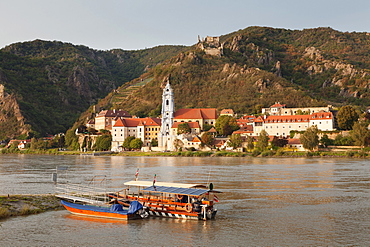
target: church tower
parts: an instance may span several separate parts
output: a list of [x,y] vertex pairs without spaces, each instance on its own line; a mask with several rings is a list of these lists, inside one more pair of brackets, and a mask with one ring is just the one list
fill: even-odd
[[162,116],[161,124],[161,128],[160,132],[158,136],[158,146],[164,150],[173,150],[174,148],[173,142],[174,142],[175,137],[171,135],[171,128],[173,123],[174,113],[174,96],[173,91],[169,83],[169,81],[163,90],[162,99],[162,108],[161,112]]

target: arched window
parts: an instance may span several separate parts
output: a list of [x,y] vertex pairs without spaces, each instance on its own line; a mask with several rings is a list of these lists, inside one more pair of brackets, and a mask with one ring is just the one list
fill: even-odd
[[166,100],[166,105],[169,105],[169,100]]

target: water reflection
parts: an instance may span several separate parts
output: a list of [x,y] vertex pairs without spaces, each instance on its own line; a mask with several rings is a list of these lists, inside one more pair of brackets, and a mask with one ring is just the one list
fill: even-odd
[[59,165],[69,167],[68,171],[60,178],[79,183],[90,181],[94,175],[103,175],[107,177],[110,188],[121,189],[125,181],[134,179],[136,168],[140,169],[139,179],[152,180],[155,173],[158,181],[198,183],[214,182],[215,189],[225,192],[219,196],[218,213],[216,221],[189,221],[177,219],[162,219],[158,218],[127,223],[117,222],[102,222],[94,218],[74,216],[65,211],[54,212],[26,217],[15,218],[1,222],[0,239],[8,238],[2,245],[17,243],[29,246],[97,246],[121,243],[134,245],[175,246],[247,246],[321,246],[352,245],[369,246],[368,232],[370,228],[369,192],[370,186],[369,178],[370,168],[367,160],[343,159],[268,158],[166,157],[137,157],[47,156],[3,155],[0,160],[0,194],[15,193],[53,193],[54,186],[51,180],[51,172]]

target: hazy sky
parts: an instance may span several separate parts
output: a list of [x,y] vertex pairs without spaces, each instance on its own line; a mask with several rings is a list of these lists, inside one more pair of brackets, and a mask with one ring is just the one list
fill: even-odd
[[127,50],[143,49],[160,45],[191,45],[196,43],[198,35],[202,37],[223,35],[252,26],[263,26],[302,30],[306,28],[329,27],[342,31],[370,32],[370,0],[313,0],[309,1],[297,0],[215,0],[211,1],[205,0],[119,0],[0,0],[0,48],[13,43],[38,39],[47,40],[54,40],[85,45],[92,48],[102,50],[109,50],[113,48],[121,48]]

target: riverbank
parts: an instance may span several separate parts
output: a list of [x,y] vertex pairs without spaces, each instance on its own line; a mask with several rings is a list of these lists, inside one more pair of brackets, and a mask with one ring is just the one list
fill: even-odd
[[287,151],[279,149],[277,150],[268,150],[264,151],[254,150],[250,152],[216,151],[183,151],[161,152],[155,152],[127,151],[117,153],[108,151],[104,152],[95,152],[91,151],[87,152],[71,151],[59,151],[55,149],[51,150],[21,150],[17,149],[12,152],[8,150],[0,152],[0,154],[36,154],[59,155],[72,155],[95,156],[158,156],[181,157],[246,157],[250,156],[255,157],[293,157],[291,158],[300,157],[315,157],[358,158],[365,158],[370,157],[370,151],[368,147],[364,149],[341,151],[316,151],[312,152],[308,151]]
[[0,219],[2,219],[14,216],[21,216],[40,213],[52,210],[60,210],[64,208],[60,203],[60,199],[56,198],[55,196],[50,194],[51,195],[6,195],[0,196]]

